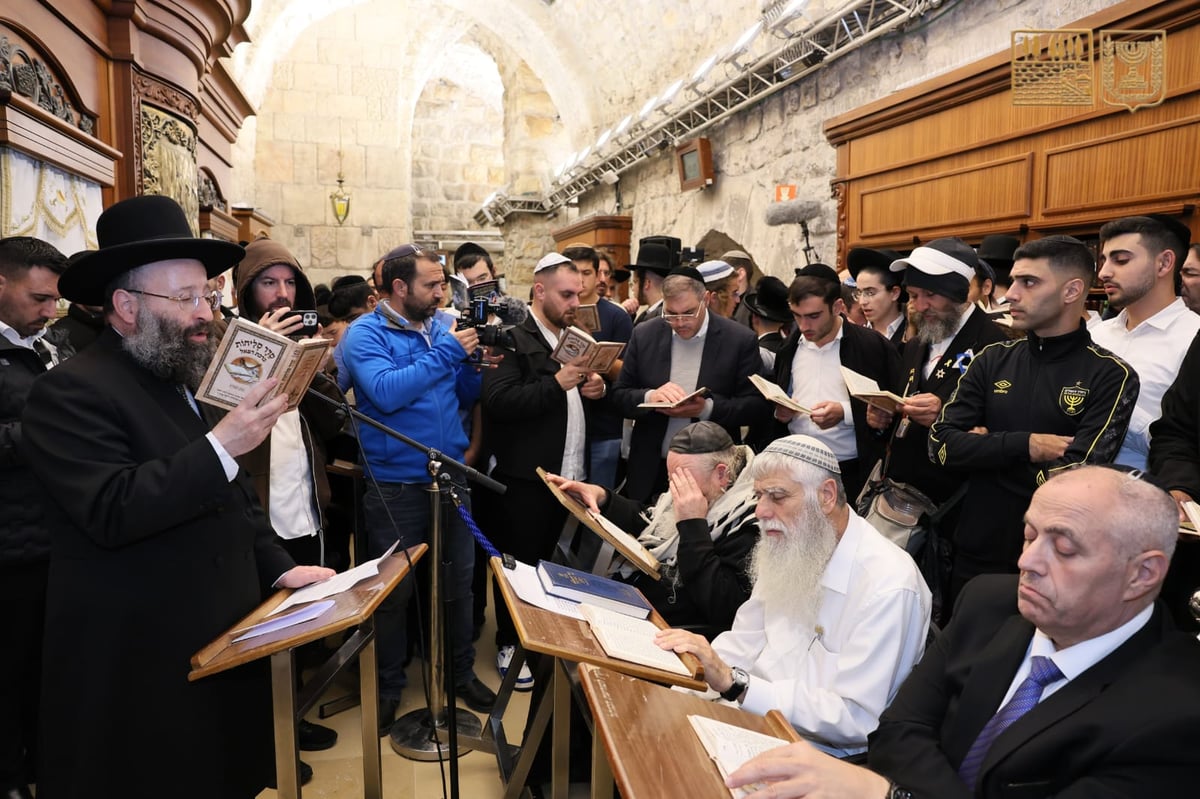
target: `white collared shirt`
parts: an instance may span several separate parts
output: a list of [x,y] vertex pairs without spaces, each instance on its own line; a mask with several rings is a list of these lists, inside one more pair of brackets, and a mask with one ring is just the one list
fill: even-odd
[[1172,303],[1130,330],[1127,313],[1124,309],[1114,318],[1100,322],[1089,328],[1093,341],[1129,363],[1138,374],[1140,388],[1125,438],[1114,462],[1146,470],[1150,443],[1149,426],[1161,416],[1162,397],[1178,375],[1182,360],[1194,338],[1200,330],[1200,316],[1188,309],[1181,298],[1176,298]]
[[858,456],[849,392],[841,372],[840,347],[847,322],[843,318],[833,339],[820,347],[801,336],[792,362],[791,395],[799,404],[809,408],[818,403],[830,401],[839,402],[843,409],[843,420],[830,429],[822,429],[816,425],[808,414],[797,414],[788,424],[789,433],[813,436],[828,446],[839,462],[851,460]]
[[931,594],[912,559],[851,510],[847,527],[823,573],[816,628],[800,630],[794,620],[776,612],[769,615],[755,592],[738,610],[730,630],[716,637],[711,646],[726,664],[745,668],[751,676],[741,707],[761,715],[777,707],[799,732],[845,754],[864,751],[867,737],[924,650],[931,609]]
[[1148,623],[1153,611],[1153,606],[1149,605],[1123,625],[1107,633],[1063,649],[1057,650],[1052,640],[1040,630],[1035,631],[1024,660],[1016,673],[1007,693],[996,710],[1004,707],[1030,672],[1032,658],[1038,656],[1049,657],[1064,675],[1062,679],[1046,684],[1038,702],[1043,701],[1114,651]]
[[279,537],[288,540],[315,535],[320,526],[314,503],[312,468],[303,439],[302,422],[298,408],[281,414],[270,435],[270,460],[268,509],[271,525]]
[[[586,435],[585,418],[580,392],[577,386],[565,392],[567,403],[567,420],[565,440],[560,474],[567,479],[580,481],[586,479],[584,451]],[[530,313],[547,345],[552,349],[557,345],[562,333],[556,335],[543,322],[537,313]]]
[[24,337],[20,336],[15,329],[4,322],[0,320],[0,334],[15,346],[27,349],[33,350],[35,341],[42,339],[42,343],[51,354],[51,364],[47,365],[47,369],[51,368],[59,362],[58,349],[52,344],[43,340],[48,328],[43,328],[33,335]]

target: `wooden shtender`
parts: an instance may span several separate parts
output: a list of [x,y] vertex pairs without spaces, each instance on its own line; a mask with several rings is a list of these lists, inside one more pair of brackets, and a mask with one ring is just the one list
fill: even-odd
[[564,492],[547,479],[549,474],[540,467],[536,467],[537,474],[556,498],[577,520],[611,546],[631,564],[640,571],[655,580],[661,579],[659,562],[650,551],[643,546],[632,536],[625,540],[614,535],[593,518],[588,508],[575,498]]
[[700,715],[790,742],[800,741],[800,737],[777,709],[763,716],[687,693],[672,690],[610,670],[582,664],[579,668],[580,681],[594,719],[592,798],[612,795],[611,786],[614,780],[623,799],[689,799],[730,796],[729,790],[688,720],[688,715]]

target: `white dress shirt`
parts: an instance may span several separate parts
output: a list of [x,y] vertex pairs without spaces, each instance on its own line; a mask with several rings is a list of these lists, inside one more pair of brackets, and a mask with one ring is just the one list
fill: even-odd
[[1200,330],[1200,316],[1188,309],[1181,298],[1176,298],[1172,303],[1130,330],[1127,313],[1124,309],[1114,318],[1100,322],[1090,328],[1093,341],[1126,361],[1137,372],[1140,388],[1127,433],[1115,462],[1142,470],[1146,470],[1150,443],[1149,426],[1160,417],[1162,397],[1178,375],[1182,360],[1194,338]]
[[791,397],[805,407],[810,408],[817,403],[833,401],[842,404],[843,420],[829,429],[822,429],[814,423],[808,414],[797,414],[788,424],[789,433],[812,436],[828,446],[839,462],[852,460],[858,456],[849,393],[841,372],[840,347],[847,322],[843,319],[834,338],[824,345],[818,346],[801,335],[792,364]]
[[279,537],[288,540],[315,535],[321,526],[314,505],[312,466],[303,439],[302,422],[298,408],[281,414],[270,434],[270,460],[268,509],[271,525]]
[[755,593],[739,608],[731,629],[715,638],[712,647],[727,664],[744,668],[751,676],[741,707],[761,715],[777,707],[800,733],[845,754],[865,751],[867,735],[877,727],[879,718],[923,652],[931,613],[931,594],[910,556],[889,541],[851,510],[848,524],[821,578],[821,602],[815,629],[800,629],[792,619],[777,614],[765,619],[764,605]]
[[[580,392],[577,386],[565,392],[567,403],[567,422],[565,440],[560,474],[567,479],[581,481],[586,478],[584,453],[586,434],[585,419]],[[544,324],[537,314],[533,312],[532,316],[546,343],[553,349],[558,343],[561,333],[557,336]]]

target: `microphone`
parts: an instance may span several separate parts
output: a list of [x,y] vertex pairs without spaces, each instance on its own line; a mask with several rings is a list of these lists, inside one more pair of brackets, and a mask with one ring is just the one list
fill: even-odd
[[821,203],[810,200],[792,200],[768,204],[765,213],[765,223],[769,226],[776,226],[786,224],[796,224],[810,220],[820,215],[821,211]]
[[496,299],[497,315],[504,325],[520,325],[528,318],[529,313],[527,303],[516,297],[506,295]]

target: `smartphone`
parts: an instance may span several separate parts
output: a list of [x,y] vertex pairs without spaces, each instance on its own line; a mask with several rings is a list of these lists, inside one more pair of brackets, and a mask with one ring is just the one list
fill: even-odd
[[281,317],[281,321],[286,321],[298,317],[302,318],[302,327],[289,334],[290,338],[298,339],[314,337],[318,333],[319,319],[317,311],[313,310],[290,310]]

